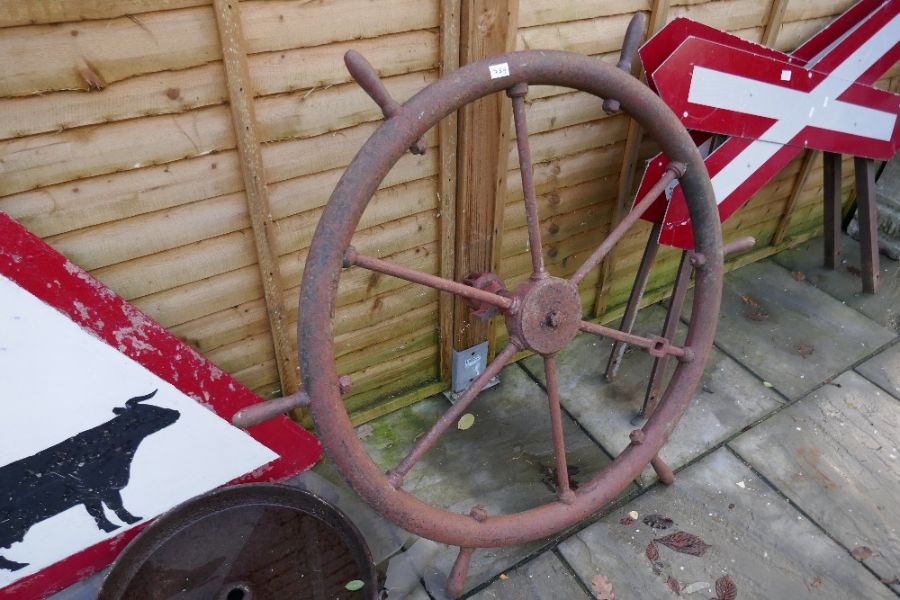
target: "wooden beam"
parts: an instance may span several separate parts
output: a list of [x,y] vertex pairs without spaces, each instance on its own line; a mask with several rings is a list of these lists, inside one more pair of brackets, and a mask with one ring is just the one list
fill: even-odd
[[241,30],[239,0],[214,0],[214,6],[223,55],[230,105],[253,234],[280,381],[282,395],[289,395],[299,388],[299,369],[296,353],[290,341],[280,272],[274,247],[274,221],[271,215],[268,192],[256,129],[256,121],[244,40]]
[[[438,127],[440,161],[439,168],[440,254],[440,277],[454,280],[455,272],[457,165],[457,144],[458,124],[457,113],[453,112],[439,122]],[[441,23],[440,27],[441,71],[442,77],[458,69],[460,57],[460,0],[441,0]],[[454,298],[450,295],[442,292],[439,296],[439,372],[441,381],[449,381],[451,374],[451,352],[454,341]]]
[[[455,277],[458,281],[471,272],[496,272],[500,236],[503,229],[502,219],[506,196],[507,155],[510,135],[511,104],[504,94],[493,94],[465,106],[460,112],[458,140],[458,180],[456,210],[456,236]],[[463,0],[461,10],[460,63],[464,65],[492,55],[514,50],[519,0]],[[454,347],[461,351],[492,337],[487,323],[471,319],[469,306],[464,300],[455,299],[454,322]]]
[[[630,198],[643,134],[642,128],[633,118],[629,118],[622,164],[619,175],[617,197],[609,229],[614,228],[625,215],[628,202]],[[609,293],[612,282],[616,256],[615,246],[601,264],[593,310],[593,316],[599,317],[606,312]],[[645,40],[660,30],[667,23],[670,4],[670,0],[653,0]],[[634,76],[640,79],[644,76],[640,61],[636,60],[633,69]]]
[[811,150],[806,150],[798,173],[772,239],[770,245],[775,246],[779,245],[783,242],[794,211],[798,200],[805,186],[813,165],[819,155],[819,151]]
[[761,42],[764,46],[770,47],[774,47],[783,22],[784,16],[789,0],[773,0],[764,27]]

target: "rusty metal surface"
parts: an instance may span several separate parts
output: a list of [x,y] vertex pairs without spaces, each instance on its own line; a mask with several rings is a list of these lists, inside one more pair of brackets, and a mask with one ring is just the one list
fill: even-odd
[[[286,598],[315,600],[376,599],[378,590],[377,576],[367,547],[359,531],[343,513],[311,493],[286,486],[267,484],[254,484],[224,488],[186,502],[160,517],[144,530],[117,558],[98,595],[98,600],[159,600],[175,598],[186,600],[282,600]],[[355,580],[364,582],[360,591],[349,591],[345,585]]]
[[[677,119],[651,91],[629,75],[592,58],[563,52],[534,50],[505,54],[471,64],[426,87],[390,116],[368,140],[343,175],[321,217],[307,258],[300,298],[299,342],[305,387],[311,398],[310,407],[326,451],[355,490],[377,511],[400,526],[419,535],[464,548],[494,547],[521,543],[552,534],[578,522],[615,497],[649,464],[681,418],[698,384],[711,346],[719,309],[722,275],[721,229],[709,179],[695,145]],[[341,399],[335,369],[332,318],[341,270],[351,238],[372,194],[394,163],[441,118],[482,96],[507,90],[524,83],[566,86],[604,98],[615,97],[661,147],[672,162],[685,165],[681,184],[686,193],[699,253],[707,259],[697,269],[692,319],[679,365],[657,408],[631,444],[605,468],[568,497],[516,514],[486,516],[480,520],[429,506],[402,490],[403,475],[458,417],[485,383],[484,376],[497,372],[522,346],[537,349],[550,358],[570,333],[571,322],[584,329],[579,306],[568,299],[580,279],[556,280],[532,272],[533,283],[504,296],[423,273],[406,273],[388,261],[354,255],[346,262],[402,277],[469,298],[494,304],[519,333],[460,399],[420,441],[411,454],[386,476],[363,451]],[[624,234],[625,228],[615,231],[593,254],[600,257]],[[649,349],[668,352],[674,348],[660,348],[656,340],[650,340]],[[539,283],[549,279],[546,290]],[[516,317],[523,304],[527,309]]]

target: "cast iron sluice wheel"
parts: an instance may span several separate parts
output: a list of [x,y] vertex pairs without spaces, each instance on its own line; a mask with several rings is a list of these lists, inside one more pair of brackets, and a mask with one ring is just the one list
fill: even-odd
[[[722,254],[720,224],[709,177],[697,148],[674,114],[642,83],[621,71],[590,57],[558,51],[529,50],[501,55],[465,66],[426,87],[402,106],[390,99],[370,65],[352,50],[345,59],[355,78],[383,108],[387,118],[371,136],[350,164],[330,198],[311,243],[301,288],[299,342],[303,379],[317,429],[327,453],[350,484],[376,511],[401,527],[423,537],[462,548],[449,585],[451,593],[460,592],[472,549],[525,543],[568,528],[616,497],[656,455],[685,411],[701,377],[712,344],[718,315],[722,282]],[[455,282],[355,252],[349,242],[370,199],[389,170],[407,149],[423,149],[419,140],[440,119],[483,96],[501,91],[512,99],[532,263],[532,276],[512,291],[498,290],[497,286]],[[341,398],[339,380],[335,369],[332,318],[341,269],[353,265],[394,276],[464,297],[481,310],[488,304],[504,317],[511,340],[456,402],[416,444],[405,458],[386,473],[376,466],[358,440]],[[544,269],[524,106],[528,84],[566,86],[604,98],[615,98],[664,151],[673,167],[608,236],[568,280],[551,276]],[[533,350],[544,358],[551,429],[559,483],[558,500],[518,513],[490,515],[477,507],[469,514],[457,514],[426,504],[403,490],[403,477],[461,415],[493,376],[521,349]],[[576,286],[597,265],[667,185],[677,177],[684,188],[701,265],[697,269],[691,321],[684,346],[676,346],[663,339],[627,334],[583,320]],[[656,409],[641,429],[631,432],[631,444],[575,492],[568,484],[555,356],[580,331],[624,341],[658,356],[668,354],[678,358],[678,366]]]

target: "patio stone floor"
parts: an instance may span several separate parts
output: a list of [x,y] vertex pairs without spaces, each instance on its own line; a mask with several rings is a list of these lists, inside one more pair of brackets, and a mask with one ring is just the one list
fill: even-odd
[[[594,582],[606,577],[618,600],[678,598],[710,600],[716,596],[716,582],[728,576],[737,588],[737,599],[887,599],[900,597],[900,273],[900,264],[882,256],[882,291],[876,296],[863,295],[857,268],[857,243],[843,238],[844,263],[834,272],[822,269],[821,239],[727,274],[715,348],[706,366],[703,384],[661,455],[677,472],[674,486],[662,486],[649,468],[608,507],[556,537],[519,546],[475,551],[464,597],[475,599],[591,599]],[[408,475],[403,488],[435,506],[464,513],[480,503],[492,514],[519,510],[554,499],[551,445],[542,360],[532,356],[503,370],[500,385],[482,394],[469,409],[476,419],[469,430],[451,429]],[[628,352],[617,380],[607,384],[602,376],[611,343],[583,334],[557,357],[568,457],[575,483],[601,468],[625,447],[643,396],[651,358],[641,351]],[[383,520],[356,497],[330,465],[324,462],[291,482],[330,499],[359,525],[384,576],[387,599],[445,599],[444,586],[458,549],[414,536]],[[357,428],[374,462],[385,468],[395,465],[416,440],[450,404],[443,396],[436,396]],[[710,547],[700,556],[675,552],[658,539],[677,531],[692,533]],[[640,311],[636,332],[660,331],[665,310],[660,305]],[[55,600],[80,600],[93,597],[99,576],[59,593]]]

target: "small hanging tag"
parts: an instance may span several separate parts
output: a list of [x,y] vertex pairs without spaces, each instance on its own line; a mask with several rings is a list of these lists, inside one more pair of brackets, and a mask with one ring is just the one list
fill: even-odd
[[507,77],[510,75],[508,63],[503,63],[489,66],[490,74],[492,79]]

